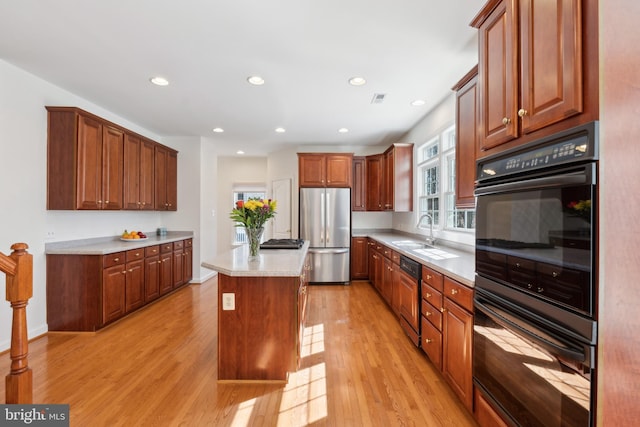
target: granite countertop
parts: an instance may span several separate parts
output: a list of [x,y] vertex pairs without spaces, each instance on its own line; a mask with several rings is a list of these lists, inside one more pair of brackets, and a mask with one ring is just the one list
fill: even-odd
[[200,264],[204,267],[229,276],[258,277],[295,277],[301,274],[309,247],[309,241],[305,241],[301,249],[261,249],[259,253],[259,260],[253,261],[248,261],[248,245],[244,245],[221,254],[211,260],[204,261]]
[[135,240],[125,241],[121,240],[119,236],[111,237],[105,237],[45,243],[45,254],[50,255],[103,255],[166,243],[193,238],[193,232],[185,231],[170,231],[165,235],[159,236],[154,232],[145,233],[149,237],[145,240]]
[[355,237],[369,237],[400,253],[469,287],[475,287],[475,254],[471,247],[467,250],[449,245],[444,241],[437,241],[434,249],[412,247],[425,243],[424,238],[409,234],[392,230],[354,229],[351,234]]

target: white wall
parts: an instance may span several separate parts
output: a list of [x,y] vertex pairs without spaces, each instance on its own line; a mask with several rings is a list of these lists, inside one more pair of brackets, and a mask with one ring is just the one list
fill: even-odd
[[[191,222],[199,216],[199,193],[184,189],[200,185],[198,151],[201,145],[195,140],[193,148],[190,140],[161,141],[155,134],[86,100],[0,60],[0,251],[8,256],[12,244],[16,242],[26,242],[34,259],[33,278],[33,296],[27,308],[29,339],[47,332],[46,315],[46,261],[44,250],[46,242],[118,235],[124,229],[136,229],[152,232],[160,225],[198,232],[197,223]],[[181,151],[178,157],[179,212],[174,213],[117,211],[111,212],[89,211],[46,211],[47,121],[46,105],[76,106]],[[0,305],[0,351],[7,349],[10,343],[11,312],[8,302]],[[198,246],[194,244],[194,265],[199,265],[201,261],[197,257]],[[4,289],[5,276],[0,272],[0,281]],[[46,240],[48,231],[54,233],[53,238]]]

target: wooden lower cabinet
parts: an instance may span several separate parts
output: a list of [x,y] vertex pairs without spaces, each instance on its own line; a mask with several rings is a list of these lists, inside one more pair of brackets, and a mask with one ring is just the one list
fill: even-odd
[[474,390],[474,416],[480,427],[508,427],[508,425],[500,416],[483,396],[481,392],[476,387]]
[[184,280],[184,244],[181,240],[180,242],[174,242],[173,245],[172,269],[173,279],[172,288],[176,288],[183,284]]
[[351,279],[356,280],[369,278],[368,269],[368,239],[365,237],[353,237],[351,240]]
[[[47,254],[47,322],[50,331],[95,331],[173,290],[173,249],[169,252],[162,252],[163,247],[173,247],[173,242],[104,255],[75,255]],[[191,281],[192,267],[187,267],[187,262],[192,262],[191,249],[191,238],[180,242],[189,249],[180,253],[181,285]]]

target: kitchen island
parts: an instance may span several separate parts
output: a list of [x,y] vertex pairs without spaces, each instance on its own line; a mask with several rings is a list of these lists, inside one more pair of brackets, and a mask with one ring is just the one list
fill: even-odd
[[306,304],[306,295],[309,265],[308,256],[309,242],[305,242],[301,249],[262,249],[257,261],[248,261],[248,246],[244,245],[220,255],[212,260],[203,262],[201,266],[218,272],[218,381],[248,381],[287,382],[288,373],[296,370],[299,363]]

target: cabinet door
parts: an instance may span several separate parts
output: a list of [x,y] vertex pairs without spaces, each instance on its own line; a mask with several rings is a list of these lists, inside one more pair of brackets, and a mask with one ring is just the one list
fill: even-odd
[[383,180],[383,154],[367,156],[366,161],[367,185],[366,183],[366,201],[367,211],[379,211],[383,210],[382,190]]
[[325,159],[326,163],[326,187],[351,187],[352,171],[352,155],[328,154]]
[[443,363],[442,370],[445,378],[453,390],[467,407],[472,410],[473,399],[472,368],[472,348],[473,316],[468,312],[447,298],[444,299],[443,330]]
[[155,201],[154,199],[155,210],[168,210],[167,192],[167,188],[166,184],[167,180],[167,164],[168,150],[162,147],[156,146],[155,151],[154,169],[155,175]]
[[383,206],[384,210],[394,211],[394,180],[395,176],[394,169],[394,150],[391,149],[384,153],[383,162],[383,185],[382,189],[383,201]]
[[144,305],[144,298],[145,294],[144,287],[144,259],[138,260],[126,263],[126,279],[125,302],[125,312],[128,313]]
[[123,180],[124,134],[121,130],[108,126],[103,126],[102,185],[102,196],[103,198],[102,209],[109,210],[118,210],[122,209],[123,203]]
[[400,315],[413,327],[415,331],[419,331],[420,325],[419,313],[417,280],[401,272],[399,285],[400,285],[399,293],[400,299]]
[[127,133],[124,138],[124,203],[124,209],[131,210],[137,210],[141,208],[140,193],[141,165],[141,138]]
[[166,188],[167,206],[167,210],[172,211],[177,211],[177,152],[169,151],[167,156],[166,177]]
[[172,287],[176,288],[184,283],[183,269],[184,265],[183,253],[183,249],[173,251],[173,283]]
[[173,276],[172,272],[173,260],[173,254],[174,253],[170,252],[160,254],[160,293],[162,296],[173,289]]
[[188,283],[192,280],[193,276],[193,253],[191,247],[185,247],[183,253],[183,283]]
[[582,34],[581,0],[560,0],[556,1],[538,0],[520,0],[520,52],[522,64],[521,89],[521,106],[517,113],[522,119],[522,133],[529,133],[542,128],[576,114],[582,112],[582,37],[578,36]]
[[455,152],[456,158],[456,208],[473,208],[475,204],[475,198],[474,194],[476,174],[476,161],[479,142],[478,134],[477,81],[477,68],[473,69],[471,75],[465,76],[465,83],[456,91],[456,148]]
[[102,292],[102,323],[103,325],[122,317],[125,313],[125,300],[126,278],[126,273],[124,264],[103,269]]
[[352,198],[352,211],[366,211],[366,161],[365,157],[354,157],[353,162]]
[[367,252],[368,244],[368,239],[361,237],[353,237],[351,244],[351,279],[366,279],[368,276],[368,257]]
[[145,289],[144,296],[145,302],[149,302],[159,297],[160,295],[160,269],[161,263],[159,255],[145,258],[144,288]]
[[392,284],[393,278],[394,266],[390,258],[383,258],[383,272],[382,276],[381,293],[385,301],[391,306],[392,302],[393,290]]
[[76,209],[101,209],[102,201],[102,140],[103,134],[102,125],[99,121],[83,116],[78,116],[77,167]]
[[152,141],[146,140],[142,140],[140,148],[140,168],[139,191],[140,209],[145,210],[154,210],[154,165],[155,145]]
[[517,94],[518,94],[517,7],[516,0],[503,0],[479,28],[479,67],[480,111],[482,135],[482,149],[486,150],[504,143],[518,137]]
[[299,154],[299,186],[304,187],[324,187],[326,184],[325,180],[326,168],[325,156],[321,154]]

